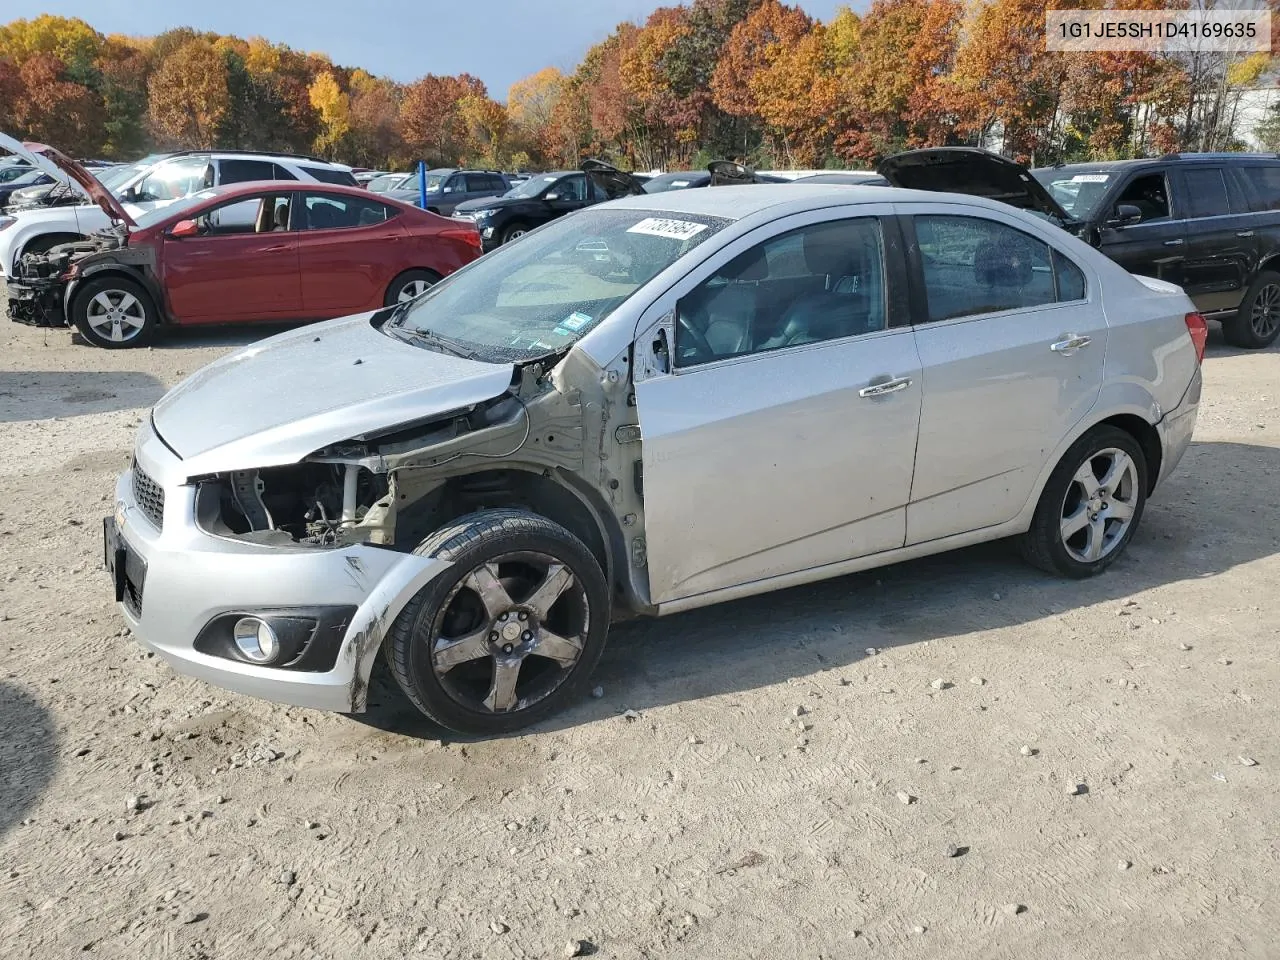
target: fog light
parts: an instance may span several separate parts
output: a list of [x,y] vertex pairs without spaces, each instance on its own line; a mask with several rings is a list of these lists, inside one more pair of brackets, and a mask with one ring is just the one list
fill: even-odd
[[233,629],[233,638],[237,648],[249,660],[259,663],[268,663],[275,659],[280,650],[280,643],[273,629],[267,622],[255,617],[245,617],[237,621]]

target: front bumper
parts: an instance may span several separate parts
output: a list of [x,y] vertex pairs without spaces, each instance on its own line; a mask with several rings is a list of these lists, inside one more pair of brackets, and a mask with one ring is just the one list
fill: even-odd
[[66,325],[63,300],[66,284],[60,280],[39,281],[32,283],[9,279],[5,284],[8,316],[12,321],[26,325],[41,327],[60,327]]
[[1156,482],[1157,487],[1167,479],[1176,468],[1190,444],[1197,419],[1202,387],[1202,374],[1198,365],[1191,382],[1179,404],[1174,410],[1168,412],[1156,425],[1162,447],[1161,470]]
[[[431,579],[449,567],[448,562],[367,546],[324,548],[261,545],[205,533],[195,523],[196,486],[186,484],[181,461],[167,450],[149,427],[145,427],[138,446],[135,465],[117,480],[115,517],[107,522],[108,570],[116,557],[127,564],[120,611],[139,643],[160,655],[178,672],[242,694],[299,706],[344,712],[365,710],[368,679],[384,636],[405,604]],[[333,669],[323,672],[304,672],[282,667],[261,666],[195,650],[195,641],[207,624],[219,617],[265,609],[327,606],[346,605],[357,608],[342,638]],[[165,491],[159,527],[150,519],[134,495],[133,471],[140,467]],[[112,545],[110,528],[114,527],[119,540]]]

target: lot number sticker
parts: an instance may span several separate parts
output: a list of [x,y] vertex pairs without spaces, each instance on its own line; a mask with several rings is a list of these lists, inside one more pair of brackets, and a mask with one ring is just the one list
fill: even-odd
[[657,218],[647,218],[628,228],[627,233],[650,235],[677,240],[685,240],[707,229],[706,225],[693,222],[675,219]]

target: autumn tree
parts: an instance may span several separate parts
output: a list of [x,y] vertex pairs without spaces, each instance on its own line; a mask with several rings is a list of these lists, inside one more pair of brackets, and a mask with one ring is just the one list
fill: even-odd
[[54,53],[37,53],[28,57],[18,72],[22,93],[14,107],[14,121],[25,137],[54,145],[72,155],[86,156],[97,153],[101,149],[103,137],[101,102],[89,88],[68,79],[64,63]]
[[461,98],[457,105],[458,120],[465,139],[465,155],[468,160],[495,168],[501,167],[506,159],[510,120],[506,108],[483,94],[474,93]]
[[309,99],[319,118],[320,130],[315,142],[316,149],[323,155],[333,157],[350,130],[350,97],[339,85],[332,71],[326,70],[317,75],[309,89]]
[[150,59],[145,46],[122,36],[109,36],[103,44],[96,65],[100,80],[99,88],[103,106],[104,153],[107,157],[123,159],[135,157],[145,152],[148,144],[146,121],[148,98],[147,81],[150,74]]
[[354,70],[350,79],[350,132],[349,139],[352,159],[358,163],[380,167],[389,166],[404,150],[399,131],[398,87],[392,81],[373,76],[362,70]]
[[456,76],[439,76],[430,74],[407,86],[401,105],[401,126],[406,148],[433,164],[454,164],[460,160],[466,147],[464,126],[459,118],[458,102],[469,95],[488,96],[482,82],[466,73]]
[[554,67],[548,67],[513,84],[508,91],[507,108],[512,127],[512,134],[520,148],[540,157],[552,157],[556,155],[559,137],[554,125],[559,101],[565,95],[567,79],[561,71]]
[[162,141],[178,146],[196,148],[212,148],[217,146],[216,137],[219,125],[229,108],[227,77],[223,59],[206,39],[192,39],[180,46],[162,62],[149,81],[149,119],[153,130]]

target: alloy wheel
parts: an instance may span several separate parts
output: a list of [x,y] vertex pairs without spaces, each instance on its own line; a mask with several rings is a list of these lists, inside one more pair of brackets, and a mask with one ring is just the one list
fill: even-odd
[[1080,563],[1094,563],[1109,555],[1121,544],[1133,521],[1139,498],[1139,476],[1136,464],[1129,454],[1117,448],[1107,448],[1090,455],[1075,473],[1065,495],[1061,510],[1060,533],[1063,545],[1071,557]]
[[1273,336],[1280,321],[1280,284],[1267,284],[1259,290],[1251,306],[1250,323],[1254,333],[1260,340]]
[[136,337],[142,330],[146,322],[145,307],[134,295],[125,290],[109,289],[98,293],[89,301],[86,311],[86,318],[89,325],[103,339],[116,343],[125,343]]
[[433,286],[432,282],[424,279],[415,279],[409,281],[402,286],[396,298],[398,303],[402,303],[415,299],[424,293]]
[[475,567],[454,587],[433,622],[429,639],[430,665],[438,681],[450,697],[468,709],[484,713],[509,713],[527,708],[551,695],[569,676],[582,655],[590,625],[590,607],[585,590],[568,566],[546,553],[522,552],[502,556]]

